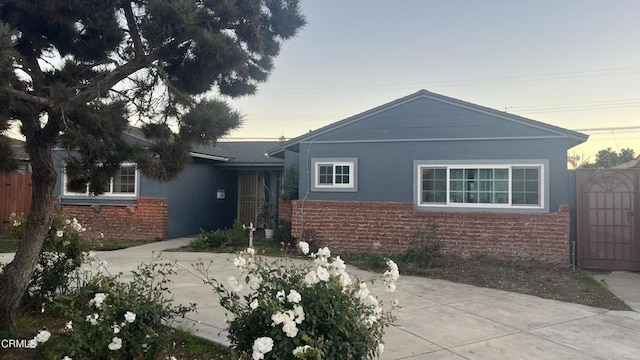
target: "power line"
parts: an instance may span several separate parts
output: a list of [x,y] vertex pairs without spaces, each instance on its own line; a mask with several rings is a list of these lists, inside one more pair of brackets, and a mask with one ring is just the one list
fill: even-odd
[[436,87],[469,86],[492,84],[499,84],[523,82],[555,80],[560,79],[569,79],[579,77],[622,75],[633,73],[640,73],[640,67],[623,67],[619,68],[598,69],[568,72],[554,73],[547,73],[528,75],[520,75],[500,77],[492,77],[461,80],[428,81],[416,82],[394,83],[366,84],[361,84],[349,86],[331,86],[297,87],[267,88],[262,90],[262,94],[300,93],[301,91],[314,92],[353,92],[372,91],[404,89],[408,87],[415,88],[416,86],[429,88]]

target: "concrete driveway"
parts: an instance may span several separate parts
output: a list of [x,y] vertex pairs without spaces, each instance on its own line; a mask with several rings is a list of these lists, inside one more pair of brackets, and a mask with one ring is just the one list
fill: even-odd
[[[395,294],[387,294],[380,288],[371,291],[383,299],[389,305],[394,298],[400,300],[401,308],[395,311],[397,323],[387,330],[384,340],[385,351],[381,359],[572,359],[580,360],[599,359],[640,359],[640,313],[632,311],[614,311],[544,299],[532,296],[418,277],[400,276]],[[194,302],[198,304],[198,312],[189,315],[186,323],[193,327],[200,336],[222,343],[226,343],[224,310],[219,306],[217,295],[202,282],[201,276],[190,265],[201,259],[206,263],[211,262],[211,273],[225,283],[227,277],[239,273],[228,259],[233,255],[224,254],[165,252],[161,254],[165,260],[176,261],[180,268],[171,286],[175,302]],[[129,272],[141,262],[152,260],[152,253],[186,244],[189,239],[178,239],[110,252],[99,252],[98,257],[109,262],[107,268],[112,272]],[[347,268],[364,279],[372,274]]]

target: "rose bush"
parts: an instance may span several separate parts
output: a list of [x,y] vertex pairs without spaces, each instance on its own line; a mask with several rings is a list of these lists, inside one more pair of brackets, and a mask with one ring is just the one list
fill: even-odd
[[[236,351],[255,360],[262,359],[368,359],[379,356],[384,348],[382,337],[385,329],[393,320],[391,309],[383,310],[381,301],[371,293],[368,285],[376,279],[362,281],[349,275],[344,262],[338,257],[331,257],[329,248],[321,248],[316,253],[308,254],[309,244],[300,241],[299,248],[310,259],[302,264],[286,258],[269,263],[266,259],[255,255],[253,248],[242,252],[234,259],[234,264],[241,272],[241,276],[228,278],[226,286],[208,275],[206,266],[201,262],[195,265],[220,297],[220,303],[228,312],[229,330],[229,340]],[[393,292],[399,275],[397,266],[389,259],[389,268],[382,277],[388,291]]]
[[62,355],[77,359],[155,359],[169,341],[170,329],[166,326],[172,324],[174,319],[195,310],[195,304],[184,305],[173,305],[171,299],[167,296],[170,277],[175,274],[175,264],[170,262],[161,262],[156,259],[150,263],[139,265],[131,280],[121,280],[121,273],[111,277],[96,271],[84,285],[75,289],[72,294],[58,296],[53,302],[54,311],[61,313],[69,320],[65,327],[65,333],[57,337],[55,342],[49,342],[40,350],[45,358],[55,358]]

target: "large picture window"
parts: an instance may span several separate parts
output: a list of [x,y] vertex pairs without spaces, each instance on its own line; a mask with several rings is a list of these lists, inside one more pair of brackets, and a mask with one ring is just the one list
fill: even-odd
[[543,208],[543,166],[539,165],[443,165],[418,165],[418,206],[497,207],[526,207]]
[[[103,189],[101,196],[137,196],[137,179],[138,173],[135,164],[123,164],[111,179],[108,188]],[[73,192],[68,189],[66,173],[64,174],[64,188],[63,195],[70,196],[89,196],[88,185],[84,192]]]

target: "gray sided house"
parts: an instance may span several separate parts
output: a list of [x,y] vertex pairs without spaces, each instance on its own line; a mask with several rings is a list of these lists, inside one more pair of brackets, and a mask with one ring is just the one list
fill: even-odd
[[567,168],[567,149],[586,141],[587,135],[422,90],[415,93],[295,138],[270,150],[269,156],[284,160],[285,168],[295,165],[299,172],[299,199],[292,202],[292,235],[302,237],[311,234],[314,240],[340,252],[356,252],[373,251],[385,253],[404,251],[416,232],[438,226],[437,236],[449,250],[464,255],[485,255],[513,259],[536,259],[559,263],[569,263],[570,208],[574,201],[572,179]]
[[[106,238],[118,240],[130,239],[173,238],[197,234],[201,229],[208,231],[231,226],[236,219],[248,224],[258,222],[261,209],[266,208],[275,209],[282,172],[282,160],[264,156],[267,150],[276,146],[277,142],[219,142],[214,146],[195,146],[190,155],[190,161],[176,180],[164,183],[158,182],[143,175],[133,163],[125,163],[113,178],[108,191],[99,196],[91,196],[86,193],[71,193],[65,188],[64,161],[67,152],[61,149],[54,150],[55,165],[59,175],[54,192],[56,207],[70,217],[75,217],[96,235],[102,234]],[[131,127],[124,135],[128,141],[139,143],[148,142],[139,128]],[[268,225],[260,222],[261,227],[274,227],[275,219]]]

